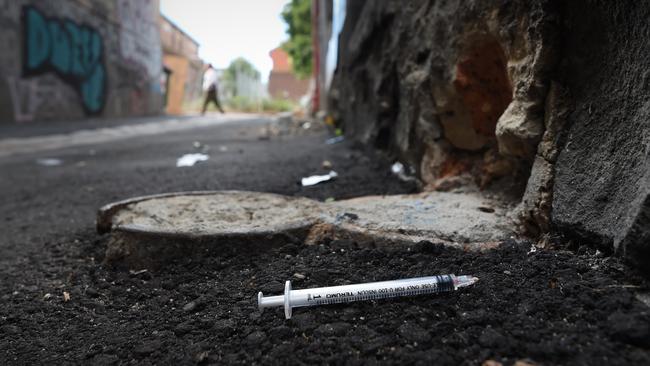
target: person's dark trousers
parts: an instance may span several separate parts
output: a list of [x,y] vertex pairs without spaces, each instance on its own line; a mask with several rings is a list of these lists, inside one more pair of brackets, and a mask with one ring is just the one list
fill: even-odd
[[206,111],[209,103],[213,102],[221,113],[225,113],[220,104],[218,98],[218,94],[216,88],[210,88],[207,93],[204,101],[202,110],[202,114],[205,114]]

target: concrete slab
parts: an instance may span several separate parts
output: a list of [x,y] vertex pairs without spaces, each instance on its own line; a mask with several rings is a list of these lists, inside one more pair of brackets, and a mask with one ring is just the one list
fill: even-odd
[[259,250],[293,241],[310,244],[326,239],[352,239],[359,243],[385,246],[414,244],[423,240],[438,242],[468,250],[479,250],[495,247],[499,241],[514,235],[513,226],[506,217],[507,208],[476,194],[436,192],[413,195],[371,196],[329,203],[323,203],[305,198],[285,196],[267,193],[239,191],[209,191],[205,192],[183,192],[135,198],[107,205],[98,210],[97,227],[99,233],[111,232],[106,258],[107,262],[123,262],[130,267],[153,268],[176,258],[217,254],[226,246],[246,250]]
[[[459,244],[481,243],[505,239],[513,235],[512,225],[506,217],[508,209],[477,194],[467,193],[430,192],[414,195],[370,196],[341,201],[325,205],[335,218],[335,224],[347,229],[362,231],[374,237],[380,237],[388,235],[403,236],[405,241],[415,242],[423,240],[433,240]],[[350,214],[358,218],[350,220]]]
[[218,191],[216,192],[189,192],[143,197],[121,202],[117,205],[106,206],[100,210],[101,231],[111,230],[149,232],[165,235],[188,235],[205,238],[238,235],[265,235],[276,232],[283,232],[309,227],[317,222],[318,218],[323,213],[318,202],[306,198],[292,197],[266,193],[238,191]]

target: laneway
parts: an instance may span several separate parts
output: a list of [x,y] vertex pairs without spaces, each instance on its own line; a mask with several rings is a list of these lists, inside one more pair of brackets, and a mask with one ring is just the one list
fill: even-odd
[[[369,162],[369,158],[360,151],[353,150],[350,143],[331,145],[323,143],[329,137],[323,133],[309,133],[305,136],[273,136],[266,141],[265,129],[272,119],[255,117],[228,122],[218,123],[208,126],[197,116],[198,122],[188,119],[182,120],[195,128],[178,129],[163,133],[150,133],[128,138],[113,139],[99,144],[79,144],[71,147],[21,154],[0,158],[0,189],[3,193],[0,197],[0,222],[4,223],[3,235],[0,239],[0,256],[2,261],[14,260],[30,253],[42,253],[44,243],[61,240],[67,236],[94,229],[94,215],[98,207],[109,202],[134,196],[174,191],[231,189],[264,191],[292,195],[301,195],[323,200],[329,197],[345,198],[368,194],[401,193],[411,191],[413,187],[400,182],[390,175],[388,163]],[[300,177],[321,172],[322,160],[330,160],[340,175],[337,181],[315,187],[301,188],[298,183]],[[176,160],[182,155],[206,150],[210,160],[191,167],[176,168]],[[61,166],[44,166],[38,163],[38,159],[60,159]],[[100,136],[111,132],[99,132]]]
[[[507,363],[529,358],[544,364],[596,364],[615,359],[628,364],[648,363],[647,299],[634,291],[641,282],[618,259],[605,257],[593,250],[529,252],[531,242],[508,241],[489,253],[468,253],[423,241],[413,247],[378,248],[360,247],[356,242],[336,240],[306,246],[289,238],[279,249],[249,253],[223,243],[221,255],[200,260],[180,258],[158,271],[139,271],[101,266],[108,239],[95,233],[95,210],[105,203],[133,196],[173,191],[231,189],[254,190],[323,199],[410,192],[416,188],[390,174],[390,162],[349,142],[326,145],[327,133],[301,129],[300,133],[285,135],[268,134],[269,117],[111,140],[100,144],[74,146],[0,158],[0,220],[3,224],[0,248],[0,359],[5,363],[143,363],[164,364],[277,362],[282,364],[313,363],[403,363],[478,364],[495,357]],[[447,295],[297,310],[290,322],[282,318],[281,310],[258,312],[254,296],[255,292],[281,293],[284,281],[291,278],[299,288],[437,274],[462,273],[477,275],[481,280],[470,290]],[[340,176],[336,181],[305,188],[298,186],[298,178],[323,171],[322,161],[329,160]],[[211,158],[192,167],[176,168],[176,161],[183,153],[204,152]]]

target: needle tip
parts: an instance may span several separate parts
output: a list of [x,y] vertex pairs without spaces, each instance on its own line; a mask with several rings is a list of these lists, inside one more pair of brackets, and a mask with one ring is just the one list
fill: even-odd
[[457,276],[455,280],[455,284],[456,288],[466,287],[474,284],[479,281],[479,277],[469,276]]

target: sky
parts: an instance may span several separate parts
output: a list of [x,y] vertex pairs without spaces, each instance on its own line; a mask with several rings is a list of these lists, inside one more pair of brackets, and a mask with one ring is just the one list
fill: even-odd
[[279,15],[288,0],[161,0],[160,4],[162,13],[170,19],[200,44],[199,55],[205,62],[211,63],[217,68],[226,68],[232,60],[238,57],[243,57],[253,64],[261,73],[263,82],[267,82],[272,63],[269,52],[288,38],[286,34],[286,25]]

